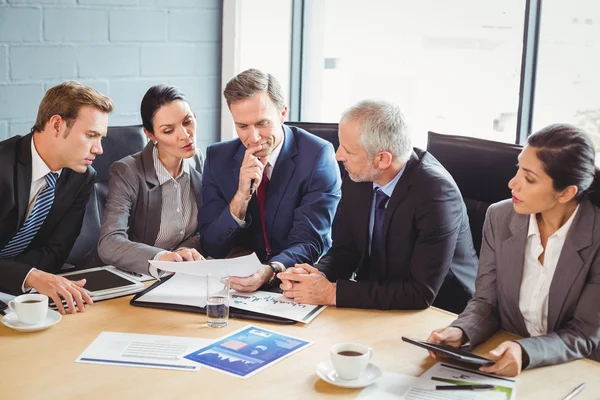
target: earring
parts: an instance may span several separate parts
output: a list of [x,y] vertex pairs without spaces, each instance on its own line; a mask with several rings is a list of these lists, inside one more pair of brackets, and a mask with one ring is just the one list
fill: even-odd
[[154,140],[152,141],[154,145],[157,145],[158,143],[158,141],[156,140]]

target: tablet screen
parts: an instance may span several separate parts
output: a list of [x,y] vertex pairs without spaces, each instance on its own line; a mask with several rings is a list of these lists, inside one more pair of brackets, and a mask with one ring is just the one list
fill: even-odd
[[108,289],[116,288],[136,284],[131,281],[104,269],[92,271],[84,271],[80,273],[74,273],[64,277],[70,280],[75,281],[85,278],[87,281],[84,287],[86,289],[90,292],[96,292]]

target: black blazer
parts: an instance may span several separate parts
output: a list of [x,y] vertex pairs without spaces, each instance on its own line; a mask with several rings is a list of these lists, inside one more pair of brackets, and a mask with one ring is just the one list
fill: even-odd
[[[26,249],[19,256],[9,259],[0,259],[0,291],[16,294],[21,293],[21,287],[27,274],[32,267],[52,273],[59,272],[80,232],[87,202],[90,196],[96,171],[89,167],[83,174],[64,168],[56,184],[55,200],[49,213],[36,235]],[[16,136],[0,143],[0,248],[4,247],[16,233],[24,223],[29,199],[32,172],[31,151],[32,134],[24,136]]]
[[[398,183],[388,203],[384,219],[383,234],[385,242],[385,266],[383,276],[369,270],[369,219],[373,187],[371,182],[356,183],[345,177],[342,189],[341,212],[332,247],[316,266],[332,281],[337,281],[336,303],[338,307],[390,309],[424,309],[433,304],[454,311],[453,307],[433,302],[438,293],[448,287],[445,299],[452,302],[455,297],[463,298],[460,305],[463,309],[473,292],[478,261],[474,249],[466,211],[459,189],[450,175],[434,157],[425,151],[415,148]],[[356,281],[350,280],[354,275]]]

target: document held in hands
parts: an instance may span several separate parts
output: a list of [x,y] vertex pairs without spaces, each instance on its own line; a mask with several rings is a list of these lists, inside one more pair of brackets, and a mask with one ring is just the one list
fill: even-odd
[[235,258],[180,262],[170,262],[149,260],[150,264],[160,270],[169,272],[180,273],[188,275],[203,276],[209,275],[223,277],[229,276],[246,277],[250,276],[260,269],[262,265],[255,253],[249,255]]

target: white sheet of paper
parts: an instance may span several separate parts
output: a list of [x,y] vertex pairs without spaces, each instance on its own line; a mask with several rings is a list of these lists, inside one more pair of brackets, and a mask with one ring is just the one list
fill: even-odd
[[102,332],[77,359],[76,362],[86,363],[136,367],[166,369],[188,371],[198,371],[200,365],[180,357],[199,348],[209,345],[214,340],[208,339],[185,337],[150,335],[110,332]]
[[[516,400],[516,380],[510,378],[498,377],[477,371],[470,371],[467,369],[438,362],[415,381],[410,391],[406,393],[403,399],[412,400],[419,400],[423,399],[432,400],[457,400],[461,399],[472,400]],[[436,391],[434,386],[441,385],[449,385],[456,384],[456,382],[464,382],[470,384],[490,384],[494,385],[498,388],[494,390],[472,391]],[[510,398],[506,393],[510,391]],[[501,391],[503,387],[505,391]]]
[[255,273],[262,265],[255,253],[249,255],[235,258],[221,259],[215,259],[199,261],[179,262],[171,262],[148,260],[152,265],[160,270],[191,275],[201,276],[205,276],[209,273],[214,276],[223,277],[230,276],[247,277]]
[[375,383],[364,388],[357,397],[358,400],[395,400],[402,399],[404,394],[408,391],[417,379],[416,377],[384,371],[383,374]]
[[149,292],[138,298],[138,301],[145,302],[165,303],[170,304],[187,305],[201,307],[205,307],[206,303],[206,277],[200,276],[181,274],[176,274]]
[[304,323],[308,323],[327,307],[325,306],[298,304],[280,294],[276,293],[262,291],[258,291],[250,293],[241,293],[233,291],[230,294],[230,307],[281,317]]

